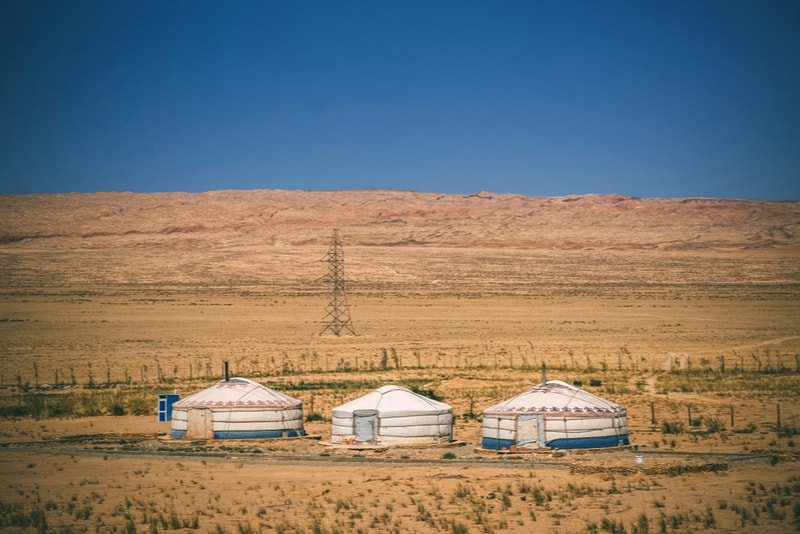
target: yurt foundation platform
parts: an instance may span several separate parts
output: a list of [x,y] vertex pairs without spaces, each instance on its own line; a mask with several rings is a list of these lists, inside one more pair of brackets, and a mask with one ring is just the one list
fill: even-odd
[[369,443],[346,443],[342,444],[338,443],[326,443],[328,450],[352,450],[384,451],[388,449],[423,450],[441,448],[453,448],[467,445],[465,441],[449,441],[451,442],[412,445],[402,444],[393,445],[395,444]]
[[555,456],[562,456],[568,453],[571,455],[606,453],[610,453],[628,450],[635,450],[635,446],[631,445],[623,445],[625,446],[613,447],[578,449],[537,448],[531,448],[495,449],[488,449],[480,447],[475,447],[474,452],[482,454],[501,455],[522,455],[535,454]]
[[208,439],[200,439],[172,438],[169,434],[157,436],[160,441],[171,443],[194,444],[211,443],[230,444],[239,442],[248,444],[292,441],[307,440],[314,440],[318,441],[322,439],[322,435],[313,435],[293,436],[269,438],[246,438],[234,439],[222,438],[216,439],[212,438]]

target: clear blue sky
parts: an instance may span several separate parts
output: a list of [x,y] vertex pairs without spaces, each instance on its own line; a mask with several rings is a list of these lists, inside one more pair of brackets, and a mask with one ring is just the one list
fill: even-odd
[[410,1],[3,0],[0,4],[0,193],[124,191],[202,191],[220,189],[341,189],[386,188],[465,194],[481,190],[543,196],[611,192],[644,197],[713,197],[800,200],[800,2],[796,0],[577,1],[563,0]]

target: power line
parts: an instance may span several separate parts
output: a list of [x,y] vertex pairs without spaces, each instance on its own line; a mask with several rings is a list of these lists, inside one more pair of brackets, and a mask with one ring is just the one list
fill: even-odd
[[323,320],[325,325],[320,335],[328,331],[332,332],[335,336],[340,336],[342,331],[348,332],[352,335],[356,335],[350,315],[349,306],[345,289],[344,258],[344,253],[338,229],[334,229],[331,243],[328,253],[321,261],[329,263],[328,275],[321,280],[331,285],[326,310]]

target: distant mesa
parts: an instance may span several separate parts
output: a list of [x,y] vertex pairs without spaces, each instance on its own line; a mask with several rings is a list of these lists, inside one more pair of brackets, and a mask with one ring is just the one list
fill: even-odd
[[167,246],[215,247],[222,246],[323,246],[332,228],[339,228],[347,246],[438,246],[482,249],[516,248],[552,250],[598,249],[619,250],[741,250],[800,246],[800,203],[708,198],[650,199],[618,195],[572,195],[561,197],[532,197],[516,194],[498,194],[482,191],[466,195],[371,189],[343,191],[297,191],[271,190],[144,194],[110,193],[57,195],[0,195],[0,246],[7,247],[46,246],[162,247]]

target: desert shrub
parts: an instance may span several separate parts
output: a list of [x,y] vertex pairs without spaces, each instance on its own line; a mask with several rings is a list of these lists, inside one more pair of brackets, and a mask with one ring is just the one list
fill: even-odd
[[668,421],[664,420],[661,424],[662,434],[682,434],[684,431],[684,424],[679,421]]
[[125,401],[119,393],[113,398],[109,409],[109,413],[114,416],[124,416],[127,412],[125,406]]
[[355,506],[354,502],[352,498],[344,499],[339,498],[336,503],[335,512],[338,513],[342,510],[349,510]]
[[21,503],[8,504],[0,503],[0,527],[16,527],[24,529],[31,529],[37,532],[45,532],[48,528],[44,510],[37,506],[29,510]]
[[441,396],[437,394],[434,390],[430,389],[424,389],[413,384],[410,388],[411,391],[418,394],[440,402],[444,400]]
[[470,486],[459,483],[454,493],[454,496],[459,499],[471,498],[472,494],[472,490]]
[[93,416],[106,414],[121,415],[125,414],[124,399],[119,392],[113,393],[106,391],[102,392],[74,393],[63,395],[51,395],[46,397],[46,409],[43,413],[42,417],[70,417]]
[[706,432],[711,433],[717,433],[725,431],[726,429],[724,422],[721,418],[717,417],[707,417],[702,417],[702,422],[706,428]]
[[442,521],[442,526],[445,531],[454,534],[468,534],[469,530],[468,526],[454,519],[446,519]]
[[27,405],[15,404],[14,405],[0,406],[0,417],[5,418],[14,418],[25,417],[29,415],[29,411]]
[[421,502],[417,504],[417,512],[416,519],[422,522],[431,523],[433,520],[433,515],[429,511],[425,509],[424,505]]
[[13,405],[0,406],[0,417],[25,417],[29,416],[35,419],[75,417],[84,415],[83,400],[87,395],[71,393],[67,394],[47,395],[38,393],[23,396],[16,399]]
[[663,393],[678,391],[683,392],[708,393],[732,393],[740,395],[751,396],[756,391],[763,393],[768,392],[787,395],[800,393],[800,381],[796,381],[796,375],[788,372],[776,375],[750,370],[736,373],[716,374],[712,380],[703,371],[690,371],[684,370],[679,372],[663,373],[658,376],[658,389]]
[[310,413],[306,416],[305,421],[308,422],[324,422],[327,420],[326,419],[322,414],[318,413]]
[[445,452],[442,456],[443,459],[454,459],[456,458],[456,454],[452,452]]
[[354,379],[308,381],[302,378],[296,381],[288,381],[281,385],[281,390],[308,391],[332,390],[341,391],[356,391],[374,389],[384,385],[380,380]]
[[48,414],[47,401],[44,395],[38,394],[26,396],[25,401],[27,405],[30,416],[37,420],[40,419],[46,418]]
[[632,532],[640,534],[647,534],[649,531],[649,518],[645,513],[641,513],[636,524],[633,525]]
[[601,521],[600,527],[603,530],[613,534],[620,534],[626,532],[624,525],[622,521],[618,521],[605,517]]
[[48,398],[47,417],[52,417],[63,418],[74,417],[79,414],[80,403],[77,394],[68,394],[66,395],[62,395],[52,396]]
[[127,406],[129,413],[133,415],[152,415],[156,409],[156,404],[152,398],[143,396],[135,396],[128,399]]
[[103,394],[96,393],[78,395],[76,399],[78,406],[76,406],[77,415],[86,416],[96,416],[103,415],[104,408],[107,404]]

